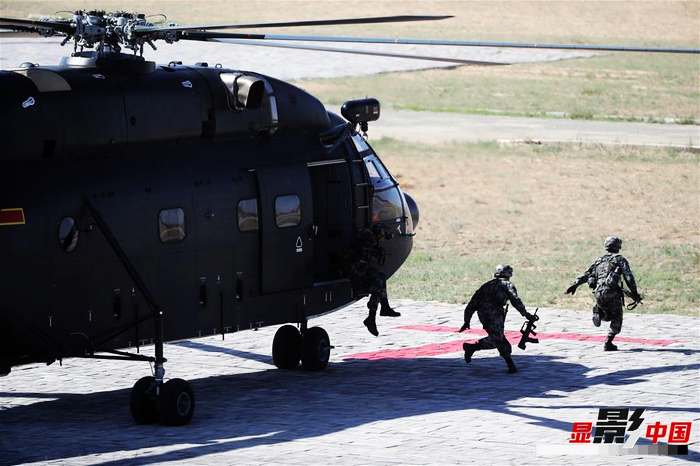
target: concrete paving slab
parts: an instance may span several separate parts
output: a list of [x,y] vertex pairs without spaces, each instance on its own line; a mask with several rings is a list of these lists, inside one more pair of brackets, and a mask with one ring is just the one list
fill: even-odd
[[[700,338],[698,317],[626,314],[618,353],[602,352],[605,329],[592,327],[589,313],[540,308],[538,328],[539,344],[529,344],[525,352],[514,346],[514,358],[520,372],[509,376],[496,350],[477,352],[470,366],[463,362],[461,344],[484,335],[474,319],[475,328],[459,335],[463,306],[440,303],[396,300],[401,318],[378,318],[380,337],[372,337],[361,324],[366,311],[363,302],[312,320],[309,325],[325,327],[335,347],[327,370],[316,373],[277,370],[271,363],[270,348],[276,327],[236,333],[171,343],[165,347],[167,377],[188,379],[196,393],[197,409],[188,427],[135,426],[128,409],[129,390],[135,381],[150,372],[146,363],[72,359],[50,366],[32,365],[15,368],[9,376],[0,379],[0,464],[155,464],[336,465],[569,464],[627,464],[632,459],[644,465],[674,465],[700,461]],[[645,408],[640,432],[659,424],[690,422],[689,454],[676,456],[642,453],[641,447],[659,449],[643,434],[634,449],[603,451],[604,444],[570,444],[574,422],[596,423],[601,408]],[[518,338],[522,318],[511,314],[506,325],[509,338]],[[668,433],[658,444],[669,445]]]

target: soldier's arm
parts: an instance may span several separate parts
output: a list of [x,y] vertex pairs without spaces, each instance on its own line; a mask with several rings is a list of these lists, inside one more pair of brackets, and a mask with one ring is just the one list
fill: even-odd
[[477,296],[480,290],[473,295],[469,302],[466,306],[464,310],[464,323],[467,324],[468,329],[473,314],[477,311],[478,307],[478,296]]
[[588,281],[588,278],[595,272],[595,268],[598,263],[597,259],[584,273],[576,278],[570,287],[565,290],[565,294],[574,294],[578,286]]
[[520,314],[529,319],[531,315],[527,311],[525,306],[522,301],[517,294],[517,290],[513,284],[508,281],[503,282],[504,283],[508,292],[509,300],[513,306],[517,309]]
[[636,286],[636,282],[630,266],[628,261],[622,256],[619,265],[620,265],[625,282],[630,290],[631,298],[637,302],[642,300],[642,298],[639,294]]

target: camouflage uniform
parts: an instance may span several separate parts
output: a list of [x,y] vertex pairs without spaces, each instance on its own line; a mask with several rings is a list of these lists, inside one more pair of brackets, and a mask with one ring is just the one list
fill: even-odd
[[609,252],[595,260],[587,270],[575,280],[573,284],[566,290],[564,294],[574,294],[577,287],[584,283],[588,283],[594,294],[597,303],[593,308],[593,322],[596,327],[600,325],[601,320],[610,322],[610,328],[604,348],[607,351],[613,351],[618,348],[612,342],[615,336],[621,332],[623,317],[624,295],[622,284],[622,278],[629,289],[629,295],[636,302],[643,300],[638,293],[635,279],[628,262],[619,252],[622,242],[619,238],[613,236],[606,238],[605,249]]
[[380,315],[395,317],[401,315],[390,307],[386,290],[386,278],[384,274],[378,267],[384,264],[386,253],[381,243],[385,239],[391,239],[393,235],[389,229],[383,224],[375,224],[371,230],[367,229],[359,230],[353,237],[344,259],[344,273],[352,282],[359,295],[370,294],[367,305],[369,312],[368,316],[363,323],[373,335],[378,336],[378,331],[376,325],[376,311],[381,302]]
[[506,314],[504,307],[508,301],[525,317],[529,320],[534,320],[533,316],[528,313],[524,305],[518,296],[516,288],[509,280],[512,275],[512,269],[509,265],[503,264],[496,267],[494,274],[495,278],[483,284],[474,294],[464,310],[464,325],[460,332],[469,327],[472,316],[476,312],[488,336],[479,340],[476,344],[464,344],[465,356],[465,361],[469,363],[474,352],[479,350],[496,348],[501,356],[505,359],[510,374],[518,371],[511,358],[512,348],[504,334],[504,326]]

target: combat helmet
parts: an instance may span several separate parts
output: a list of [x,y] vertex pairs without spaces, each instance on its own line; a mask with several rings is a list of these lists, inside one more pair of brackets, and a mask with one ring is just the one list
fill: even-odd
[[605,250],[610,252],[617,253],[621,249],[622,245],[622,240],[615,236],[610,236],[606,238],[604,245]]
[[494,272],[494,277],[498,278],[502,278],[509,279],[513,274],[513,268],[508,264],[500,264],[495,267]]

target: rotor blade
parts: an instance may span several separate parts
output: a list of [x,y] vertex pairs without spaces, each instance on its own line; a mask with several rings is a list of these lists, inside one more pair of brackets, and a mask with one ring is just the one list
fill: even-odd
[[443,62],[465,65],[493,66],[500,65],[507,65],[510,63],[481,61],[442,57],[418,55],[383,52],[324,47],[298,44],[297,45],[246,39],[198,39],[183,37],[183,39],[190,40],[199,40],[211,42],[226,43],[281,48],[340,53],[375,56]]
[[315,26],[363,24],[424,21],[440,20],[454,17],[452,16],[424,16],[404,15],[402,16],[370,17],[364,18],[354,18],[330,20],[318,20],[264,23],[242,23],[215,25],[181,26],[166,26],[162,27],[152,26],[135,26],[134,31],[139,34],[145,34],[162,31],[186,31],[203,30],[226,29],[265,28]]
[[68,22],[40,21],[9,18],[0,17],[0,27],[8,27],[15,30],[34,32],[36,32],[40,29],[49,30],[53,29],[61,32],[70,33],[74,31],[75,27]]
[[646,47],[622,46],[591,45],[558,44],[540,43],[498,42],[464,41],[417,39],[403,39],[320,36],[288,35],[233,33],[199,31],[182,33],[192,38],[196,37],[210,39],[220,38],[295,41],[330,42],[392,44],[446,46],[477,47],[546,49],[554,49],[588,51],[633,52],[669,53],[700,54],[700,49],[678,48]]

